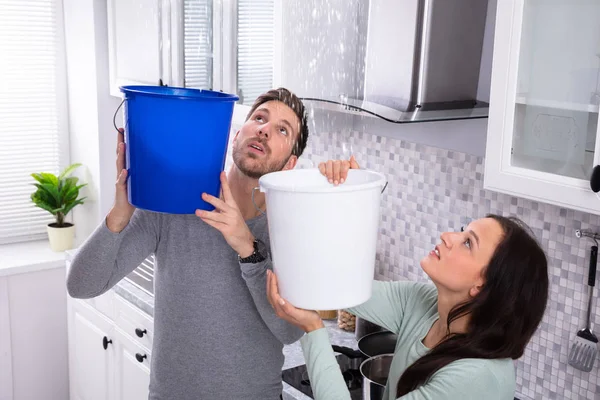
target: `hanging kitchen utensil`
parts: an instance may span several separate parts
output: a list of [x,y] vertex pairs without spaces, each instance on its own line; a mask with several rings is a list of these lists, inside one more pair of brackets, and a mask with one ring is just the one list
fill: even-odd
[[598,339],[591,330],[591,308],[596,276],[597,256],[598,250],[598,246],[591,246],[588,282],[589,292],[588,297],[586,327],[577,333],[572,343],[568,359],[568,363],[575,368],[587,372],[592,371],[598,351]]

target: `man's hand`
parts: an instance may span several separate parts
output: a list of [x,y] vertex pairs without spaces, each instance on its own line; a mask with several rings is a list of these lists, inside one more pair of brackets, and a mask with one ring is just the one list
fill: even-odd
[[329,160],[325,162],[320,163],[318,167],[321,173],[326,176],[329,182],[335,185],[339,184],[344,183],[347,177],[349,169],[360,169],[360,168],[353,155],[349,160]]
[[125,154],[124,131],[121,127],[118,134],[117,153],[116,167],[117,171],[117,176],[115,198],[114,204],[112,208],[109,212],[106,218],[106,224],[109,230],[115,233],[121,232],[127,225],[135,210],[135,208],[128,202],[127,183],[127,169],[125,169]]
[[233,197],[226,178],[225,172],[222,172],[220,178],[221,182],[222,200],[203,192],[202,199],[216,208],[212,211],[196,210],[196,215],[208,224],[221,232],[229,245],[243,258],[250,256],[254,251],[254,237],[248,227]]
[[320,317],[316,311],[313,311],[297,308],[284,300],[279,294],[276,275],[272,271],[268,270],[267,273],[267,297],[277,316],[294,325],[308,333],[315,330],[323,328],[324,325]]

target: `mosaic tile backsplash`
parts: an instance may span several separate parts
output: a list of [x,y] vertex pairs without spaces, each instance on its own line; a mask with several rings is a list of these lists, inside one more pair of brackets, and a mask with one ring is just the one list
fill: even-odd
[[[348,149],[352,149],[361,166],[384,173],[390,181],[382,199],[382,216],[378,248],[376,274],[378,279],[427,281],[418,261],[437,244],[441,232],[458,229],[471,220],[493,213],[518,216],[532,228],[548,254],[551,291],[546,314],[540,327],[523,357],[516,362],[517,384],[516,396],[520,399],[600,399],[600,372],[598,359],[592,372],[586,374],[567,365],[567,356],[570,342],[575,334],[584,324],[587,293],[587,270],[589,259],[590,239],[577,239],[574,235],[575,229],[600,229],[600,217],[489,191],[483,189],[483,158],[470,155],[374,135],[366,133],[345,132],[312,133],[304,157],[318,162],[322,158],[339,158],[347,155]],[[592,318],[600,328],[600,303],[595,296]]]

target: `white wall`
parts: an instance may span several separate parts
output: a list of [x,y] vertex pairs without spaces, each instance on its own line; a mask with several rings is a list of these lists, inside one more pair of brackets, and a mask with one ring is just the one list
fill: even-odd
[[[87,203],[74,209],[74,219],[76,226],[76,235],[78,244],[91,233],[111,207],[114,195],[116,133],[112,125],[112,116],[119,104],[119,99],[109,96],[108,61],[107,7],[106,0],[64,0],[65,28],[67,60],[69,104],[70,136],[70,154],[71,162],[82,162],[86,171],[82,178],[88,185],[82,194],[88,196]],[[122,121],[119,116],[116,121]]]

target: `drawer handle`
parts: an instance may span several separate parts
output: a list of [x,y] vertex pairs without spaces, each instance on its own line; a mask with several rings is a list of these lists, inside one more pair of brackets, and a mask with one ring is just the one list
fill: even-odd
[[108,347],[108,344],[112,343],[112,340],[109,340],[107,336],[104,336],[103,338],[102,345],[103,343],[103,347],[106,351]]
[[141,363],[147,358],[147,355],[145,354],[143,355],[139,353],[135,353],[137,354],[135,356],[137,361]]
[[135,331],[136,335],[140,338],[142,338],[144,334],[148,333],[147,332],[147,330],[145,329],[136,328]]

